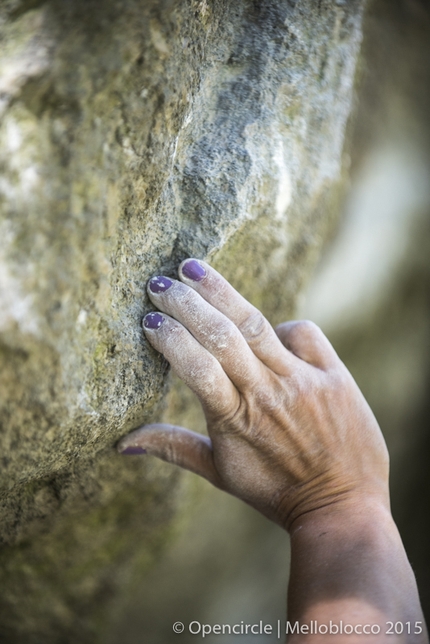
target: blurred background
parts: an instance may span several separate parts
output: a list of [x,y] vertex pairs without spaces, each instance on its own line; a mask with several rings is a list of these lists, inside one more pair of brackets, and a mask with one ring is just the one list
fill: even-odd
[[[296,317],[311,318],[322,327],[363,390],[383,430],[391,455],[391,483],[393,512],[417,577],[426,619],[430,619],[430,397],[430,156],[430,3],[426,0],[374,0],[369,3],[365,24],[361,66],[358,77],[355,115],[350,124],[348,151],[349,178],[341,221],[303,298]],[[182,483],[189,499],[179,535],[135,593],[135,601],[112,634],[108,644],[191,642],[197,637],[185,632],[180,636],[172,631],[173,622],[230,623],[275,623],[279,619],[285,619],[289,553],[288,537],[282,531],[242,503],[214,489],[196,477],[186,474]],[[241,642],[273,642],[273,636],[241,637]],[[206,636],[207,643],[231,641],[231,636]]]

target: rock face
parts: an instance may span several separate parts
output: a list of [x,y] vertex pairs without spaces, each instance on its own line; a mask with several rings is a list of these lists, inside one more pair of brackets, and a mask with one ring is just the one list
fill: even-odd
[[175,266],[188,255],[209,259],[275,323],[291,314],[298,294],[331,227],[340,175],[345,127],[351,108],[355,65],[361,37],[362,0],[301,0],[226,1],[85,0],[8,0],[0,6],[0,517],[1,562],[0,633],[3,642],[97,642],[109,624],[105,614],[117,592],[132,584],[133,574],[141,574],[169,532],[179,473],[162,465],[121,460],[112,449],[119,436],[160,414],[168,365],[143,339],[139,322],[149,307],[144,284],[153,273],[175,274]]

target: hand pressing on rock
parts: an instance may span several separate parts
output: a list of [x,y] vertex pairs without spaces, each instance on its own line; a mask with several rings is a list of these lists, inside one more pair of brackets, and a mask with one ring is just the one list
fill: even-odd
[[154,305],[161,311],[147,314],[143,322],[144,331],[152,346],[163,354],[174,370],[199,397],[205,413],[209,437],[168,425],[152,425],[138,430],[119,443],[122,451],[144,448],[147,452],[199,474],[218,487],[242,499],[287,529],[292,529],[295,520],[307,513],[326,507],[344,505],[367,499],[388,508],[388,454],[383,438],[375,419],[352,378],[319,328],[307,321],[284,323],[274,330],[260,312],[250,304],[218,273],[207,264],[192,259],[184,261],[179,268],[180,281],[159,276],[149,280],[148,293]]
[[[365,620],[380,632],[348,634],[345,641],[360,641],[364,635],[376,641],[392,641],[385,622],[410,622],[409,633],[403,632],[398,641],[427,642],[415,581],[390,512],[388,481],[388,453],[379,425],[353,379],[320,329],[310,321],[287,322],[274,329],[258,310],[244,299],[223,277],[206,263],[189,258],[179,266],[179,281],[158,275],[148,282],[148,295],[159,312],[148,313],[143,320],[143,329],[151,345],[165,356],[178,376],[197,394],[206,416],[208,437],[173,425],[153,424],[138,429],[122,439],[117,447],[122,454],[148,453],[201,475],[217,487],[241,499],[287,530],[292,538],[292,556],[289,598],[289,618],[306,625],[311,619],[330,621],[349,618],[355,628]],[[325,634],[293,633],[291,641],[316,642]]]

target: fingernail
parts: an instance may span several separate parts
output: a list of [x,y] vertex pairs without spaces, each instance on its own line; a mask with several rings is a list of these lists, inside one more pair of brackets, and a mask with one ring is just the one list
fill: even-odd
[[120,453],[124,455],[137,455],[146,454],[147,452],[145,449],[139,446],[134,446],[132,445],[127,447],[123,450]]
[[169,278],[162,276],[157,276],[152,278],[149,282],[149,288],[151,292],[156,293],[160,293],[165,291],[171,287],[173,283]]
[[145,328],[150,329],[157,329],[161,326],[164,321],[164,317],[160,313],[156,312],[151,312],[146,315],[143,319],[143,324]]
[[206,276],[206,269],[196,260],[192,259],[183,264],[181,271],[183,275],[191,280],[199,282]]

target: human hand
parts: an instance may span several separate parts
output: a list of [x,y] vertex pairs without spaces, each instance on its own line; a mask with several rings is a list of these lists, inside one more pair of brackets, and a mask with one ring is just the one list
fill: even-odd
[[274,330],[260,312],[243,298],[225,279],[205,262],[187,258],[179,267],[179,281],[157,276],[148,282],[148,295],[160,312],[146,314],[143,323],[144,332],[152,346],[163,354],[177,374],[198,396],[206,416],[208,437],[172,425],[154,424],[140,428],[120,440],[118,450],[124,454],[148,453],[192,471],[204,477],[216,486],[243,500],[288,530],[299,516],[326,508],[340,508],[371,500],[389,507],[388,480],[388,453],[377,422],[353,379],[320,329],[309,321],[289,322],[280,325]]

